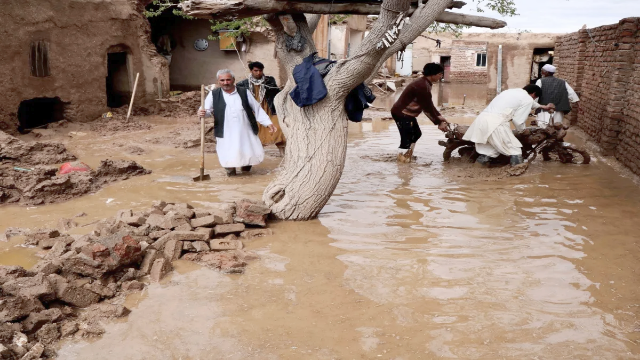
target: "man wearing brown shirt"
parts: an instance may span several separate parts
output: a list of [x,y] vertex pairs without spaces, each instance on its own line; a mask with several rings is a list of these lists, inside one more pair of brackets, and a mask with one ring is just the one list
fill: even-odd
[[415,144],[422,134],[416,118],[422,111],[442,132],[446,131],[448,124],[446,120],[438,111],[432,101],[431,89],[433,83],[441,80],[445,69],[440,64],[434,63],[429,63],[424,66],[423,71],[424,76],[416,80],[407,86],[402,93],[391,109],[391,114],[395,121],[401,136],[401,142],[399,147],[398,162],[411,162],[411,160]]

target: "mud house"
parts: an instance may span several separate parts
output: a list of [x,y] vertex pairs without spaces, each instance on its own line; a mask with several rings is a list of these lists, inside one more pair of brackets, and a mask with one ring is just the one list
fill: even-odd
[[487,96],[488,101],[496,95],[498,80],[498,59],[500,50],[502,58],[501,69],[502,74],[500,84],[502,90],[523,86],[535,80],[540,76],[539,72],[541,67],[547,63],[553,63],[553,54],[556,34],[510,33],[464,33],[458,38],[450,34],[437,34],[425,33],[413,43],[412,52],[412,65],[413,71],[420,71],[425,63],[432,62],[441,63],[445,68],[445,81],[453,83],[478,84],[486,84]]
[[[214,83],[216,73],[219,69],[228,68],[235,72],[238,81],[250,75],[246,65],[252,61],[261,61],[265,66],[265,73],[275,77],[281,85],[287,78],[276,57],[274,39],[267,26],[259,31],[253,31],[247,36],[237,38],[223,37],[217,40],[211,40],[210,36],[218,37],[225,32],[212,32],[210,21],[198,19],[191,20],[176,16],[168,12],[156,18],[151,18],[152,40],[161,53],[166,45],[162,42],[170,42],[170,50],[166,52],[170,60],[170,77],[172,89],[186,91],[198,89],[203,82],[207,84]],[[351,16],[329,27],[328,17],[323,14],[313,35],[319,55],[326,58],[330,47],[333,59],[344,59],[362,42],[366,29],[366,16]],[[329,42],[329,32],[331,32],[331,42]]]
[[254,31],[248,36],[236,38],[223,36],[218,40],[211,40],[210,37],[224,35],[224,32],[212,32],[212,24],[209,20],[197,19],[191,20],[177,16],[168,11],[158,17],[150,18],[152,30],[152,40],[160,52],[164,53],[170,60],[170,81],[172,90],[190,91],[199,89],[201,84],[215,84],[217,71],[226,68],[231,69],[235,74],[238,81],[247,77],[249,73],[246,65],[251,61],[261,61],[265,66],[265,74],[279,78],[280,67],[275,56],[275,48],[273,39],[267,28],[262,31]]
[[3,50],[0,54],[0,89],[3,95],[0,101],[0,128],[14,133],[18,128],[31,128],[64,118],[75,121],[85,121],[94,119],[109,109],[127,104],[133,90],[136,74],[140,73],[136,98],[141,103],[151,101],[169,89],[168,69],[166,60],[158,55],[149,40],[149,25],[142,13],[143,3],[134,0],[75,1],[71,0],[9,0],[0,7],[2,22],[0,41]]
[[572,123],[576,123],[601,146],[605,154],[614,156],[636,174],[640,174],[640,98],[637,93],[640,89],[640,18],[624,18],[617,23],[590,29],[582,29],[576,32],[558,37],[555,45],[556,53],[557,76],[570,82],[581,98],[580,107],[571,112],[569,118]]

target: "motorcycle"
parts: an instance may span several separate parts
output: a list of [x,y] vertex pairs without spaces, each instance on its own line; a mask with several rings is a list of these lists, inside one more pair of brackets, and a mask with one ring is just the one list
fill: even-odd
[[[549,161],[557,158],[561,163],[589,164],[590,160],[590,155],[586,150],[564,141],[570,125],[556,124],[552,123],[545,128],[535,127],[528,127],[521,132],[514,131],[514,135],[522,143],[522,155],[528,164],[534,161],[538,154],[541,153],[544,161]],[[466,158],[471,162],[475,162],[479,155],[475,150],[475,143],[462,139],[469,126],[454,124],[453,128],[450,127],[445,133],[446,140],[440,140],[438,144],[446,148],[443,153],[444,161],[449,161],[453,152],[457,149],[461,157]],[[501,166],[509,164],[509,157],[501,155],[490,163],[491,166]]]

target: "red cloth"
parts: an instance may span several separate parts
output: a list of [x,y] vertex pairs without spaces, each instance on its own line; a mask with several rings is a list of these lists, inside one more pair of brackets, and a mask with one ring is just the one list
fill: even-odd
[[82,162],[77,161],[75,162],[71,162],[65,163],[60,166],[59,174],[66,174],[74,172],[83,172],[90,171],[91,169],[88,165]]

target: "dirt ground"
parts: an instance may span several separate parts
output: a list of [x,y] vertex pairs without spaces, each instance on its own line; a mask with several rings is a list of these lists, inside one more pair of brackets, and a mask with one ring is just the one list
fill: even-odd
[[[423,135],[416,148],[417,162],[403,165],[393,161],[399,139],[394,121],[384,120],[383,101],[366,114],[372,120],[349,124],[349,145],[343,178],[317,220],[306,222],[275,222],[269,225],[274,234],[245,242],[245,249],[260,256],[241,275],[223,274],[185,260],[174,261],[175,271],[165,279],[128,295],[122,304],[133,310],[124,320],[100,322],[106,331],[98,340],[65,340],[57,350],[59,359],[227,358],[232,359],[417,359],[448,358],[481,359],[515,358],[640,359],[637,301],[640,281],[635,274],[638,254],[636,232],[640,198],[634,178],[624,176],[594,151],[591,165],[567,165],[537,160],[522,177],[502,177],[489,168],[485,176],[469,177],[465,162],[442,163],[441,133],[425,119],[419,118]],[[27,141],[55,140],[92,168],[108,156],[136,162],[153,173],[108,185],[95,193],[58,203],[28,207],[0,206],[0,231],[26,223],[31,227],[49,227],[85,211],[70,234],[89,234],[92,222],[112,216],[119,209],[145,210],[154,198],[202,206],[244,198],[261,199],[263,189],[274,176],[281,159],[275,146],[266,147],[266,159],[249,174],[227,179],[214,153],[208,153],[205,166],[212,181],[196,183],[189,181],[199,170],[198,149],[179,146],[190,138],[186,129],[197,129],[198,121],[193,115],[180,118],[145,116],[133,119],[151,127],[108,133],[73,124],[24,136]],[[0,244],[0,264],[31,267],[39,260],[35,252],[13,239]],[[469,123],[477,109],[456,108],[442,112],[455,123]],[[571,130],[567,141],[584,144],[581,132]]]

